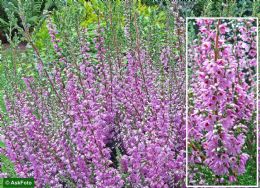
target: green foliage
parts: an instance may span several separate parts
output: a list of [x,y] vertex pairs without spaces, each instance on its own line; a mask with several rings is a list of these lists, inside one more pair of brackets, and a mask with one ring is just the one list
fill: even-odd
[[0,18],[0,26],[4,31],[8,30],[8,26],[9,26],[8,22],[10,22],[14,21],[13,25],[14,24],[19,24],[20,22],[19,16],[19,12],[17,12],[17,9],[19,5],[19,3],[23,4],[23,8],[25,13],[24,18],[29,25],[30,27],[36,25],[39,20],[39,17],[41,13],[42,1],[36,1],[16,0],[1,0],[0,3],[0,9],[4,10]]
[[[248,162],[247,167],[246,165],[246,170],[245,174],[241,175],[243,176],[238,176],[237,179],[238,179],[239,185],[256,185],[256,179],[257,181],[256,173],[257,175],[256,161],[252,159],[251,158]],[[233,186],[235,184],[234,182]]]
[[260,0],[254,0],[253,7],[252,16],[254,16],[258,17],[259,20],[260,18]]
[[88,1],[80,0],[79,3],[80,1],[83,5],[85,10],[85,19],[82,23],[81,22],[82,26],[87,27],[91,24],[99,22],[98,21],[98,15],[101,19],[103,17],[105,6],[104,8],[104,3],[98,0],[94,0]]
[[257,12],[256,7],[259,7],[259,0],[238,0],[240,1],[234,0],[225,1],[221,0],[198,0],[196,4],[195,4],[193,8],[193,15],[198,17],[201,16],[207,17],[205,16],[212,17],[236,17],[251,16],[256,14],[253,12]]
[[41,49],[45,47],[48,42],[49,44],[50,38],[48,32],[47,26],[46,25],[46,21],[44,21],[40,28],[38,30],[33,36],[33,38],[37,47]]
[[0,155],[0,161],[1,161],[3,165],[2,166],[2,172],[9,174],[10,177],[16,177],[16,172],[15,174],[14,166],[9,159],[5,156],[1,154]]

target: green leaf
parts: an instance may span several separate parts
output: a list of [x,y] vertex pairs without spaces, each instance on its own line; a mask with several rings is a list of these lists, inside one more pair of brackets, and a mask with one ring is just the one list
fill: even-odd
[[38,16],[32,16],[34,17],[30,17],[28,20],[28,22],[33,23],[38,23],[36,22],[40,19],[39,18]]
[[8,26],[9,25],[8,22],[7,22],[1,18],[0,19],[0,23],[4,25],[4,26]]
[[0,142],[0,148],[4,148],[5,146],[5,145],[1,140]]

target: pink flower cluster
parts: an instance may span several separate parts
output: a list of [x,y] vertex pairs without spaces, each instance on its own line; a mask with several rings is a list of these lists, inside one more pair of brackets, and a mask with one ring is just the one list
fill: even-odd
[[[60,63],[67,65],[65,70],[57,63],[54,68],[49,70],[45,67],[39,70],[39,76],[44,79],[39,81],[32,77],[24,78],[26,90],[11,97],[16,100],[10,100],[10,96],[6,96],[6,104],[9,120],[1,131],[4,133],[6,147],[1,151],[14,162],[16,174],[20,177],[35,177],[37,187],[76,187],[88,188],[95,187],[103,188],[132,187],[184,187],[185,167],[185,122],[184,118],[185,90],[185,59],[167,46],[162,49],[159,62],[154,62],[146,51],[137,42],[137,46],[126,54],[122,59],[116,61],[110,57],[104,44],[103,32],[99,27],[94,43],[97,51],[96,58],[89,55],[89,44],[84,39],[85,31],[81,33],[79,63],[71,62],[64,57],[54,24],[49,19],[48,26],[52,41]],[[183,50],[184,36],[180,36],[178,43],[179,49]]]
[[206,166],[212,170],[217,177],[216,184],[224,182],[219,181],[224,175],[228,176],[230,182],[236,181],[236,177],[244,173],[246,167],[246,163],[250,157],[245,151],[244,146],[246,137],[248,133],[248,127],[254,117],[256,110],[256,25],[256,21],[252,19],[225,20],[203,19],[196,19],[196,26],[198,29],[197,39],[193,42],[192,47],[189,51],[191,55],[189,60],[192,73],[189,80],[189,108],[188,131],[189,147],[191,151],[189,154],[189,166],[190,170],[189,175],[190,182],[197,183],[192,172],[196,165],[201,165]]

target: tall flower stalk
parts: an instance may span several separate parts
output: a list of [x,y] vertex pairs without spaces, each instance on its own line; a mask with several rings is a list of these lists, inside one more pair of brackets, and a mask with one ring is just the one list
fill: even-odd
[[251,156],[245,150],[246,135],[255,133],[248,132],[251,126],[256,127],[256,99],[256,24],[254,19],[223,20],[205,19],[196,19],[196,26],[198,30],[197,39],[193,41],[189,51],[191,53],[189,61],[191,70],[189,92],[189,133],[189,144],[190,152],[189,154],[190,182],[204,184],[203,177],[199,183],[195,176],[198,165],[207,166],[217,177],[215,181],[216,185],[225,183],[224,175],[228,177],[228,181],[232,183],[237,181],[237,177],[245,172],[247,161],[255,156]]

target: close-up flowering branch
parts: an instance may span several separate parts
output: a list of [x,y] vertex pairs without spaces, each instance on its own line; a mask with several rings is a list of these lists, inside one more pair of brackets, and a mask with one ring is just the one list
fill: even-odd
[[[215,185],[225,185],[228,183],[237,183],[237,178],[245,173],[248,160],[255,160],[256,165],[256,156],[255,149],[251,147],[251,152],[247,145],[247,136],[251,136],[254,139],[249,142],[256,147],[256,137],[255,132],[250,130],[256,130],[256,85],[257,81],[256,70],[256,33],[256,20],[252,19],[195,19],[189,23],[198,30],[194,40],[190,42],[189,47],[190,48],[189,65],[190,72],[189,79],[189,111],[188,128],[189,156],[188,160],[189,176],[189,182],[193,185],[208,185],[212,182]],[[208,180],[204,175],[199,176],[206,170],[215,175],[215,178]]]

